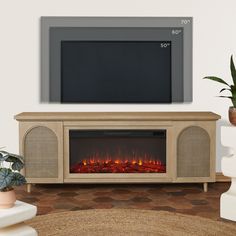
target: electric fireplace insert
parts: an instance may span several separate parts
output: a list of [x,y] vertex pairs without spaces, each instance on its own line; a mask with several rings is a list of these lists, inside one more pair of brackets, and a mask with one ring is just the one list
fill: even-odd
[[93,130],[95,131],[73,130],[69,130],[69,159],[70,173],[82,174],[89,173],[162,173],[166,173],[166,130],[160,130],[149,131],[143,130]]

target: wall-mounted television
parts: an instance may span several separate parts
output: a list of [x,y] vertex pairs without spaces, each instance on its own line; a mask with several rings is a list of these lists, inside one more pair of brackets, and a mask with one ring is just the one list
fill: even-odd
[[71,103],[179,103],[192,101],[192,18],[183,18],[159,17],[149,18],[95,17],[42,17],[42,41],[41,101],[46,102]]
[[168,41],[62,41],[61,46],[61,102],[64,103],[131,103],[135,102],[140,103],[171,103],[171,43]]

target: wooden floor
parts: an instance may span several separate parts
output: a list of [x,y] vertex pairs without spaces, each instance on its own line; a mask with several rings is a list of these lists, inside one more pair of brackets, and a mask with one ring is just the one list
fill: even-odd
[[119,208],[142,209],[161,210],[201,216],[213,219],[220,220],[219,211],[220,203],[220,195],[229,188],[230,183],[215,183],[210,185],[207,193],[203,192],[202,184],[175,184],[129,185],[79,185],[75,184],[53,185],[36,185],[32,187],[32,193],[27,193],[24,186],[16,189],[17,197],[20,200],[37,205],[39,215],[51,213],[55,212],[80,210],[104,208]]

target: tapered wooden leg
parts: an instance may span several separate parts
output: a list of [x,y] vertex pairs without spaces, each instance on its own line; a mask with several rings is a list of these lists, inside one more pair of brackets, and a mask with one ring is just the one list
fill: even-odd
[[208,183],[206,182],[207,183],[203,183],[203,187],[205,193],[206,192],[208,191]]
[[26,187],[27,193],[31,193],[31,184],[28,183],[27,185],[26,183]]

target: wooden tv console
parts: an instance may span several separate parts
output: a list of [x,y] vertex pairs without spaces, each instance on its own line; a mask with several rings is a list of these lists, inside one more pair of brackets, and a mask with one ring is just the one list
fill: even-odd
[[[215,142],[216,122],[221,116],[211,112],[24,112],[14,116],[19,123],[19,131],[20,153],[25,157],[25,166],[24,171],[28,184],[28,192],[32,183],[45,183],[162,183],[160,182],[185,183],[190,182],[203,183],[204,191],[207,191],[207,182],[215,182]],[[167,134],[166,145],[166,173],[112,173],[78,174],[70,173],[69,168],[69,130],[115,130],[152,130],[165,129]]]

